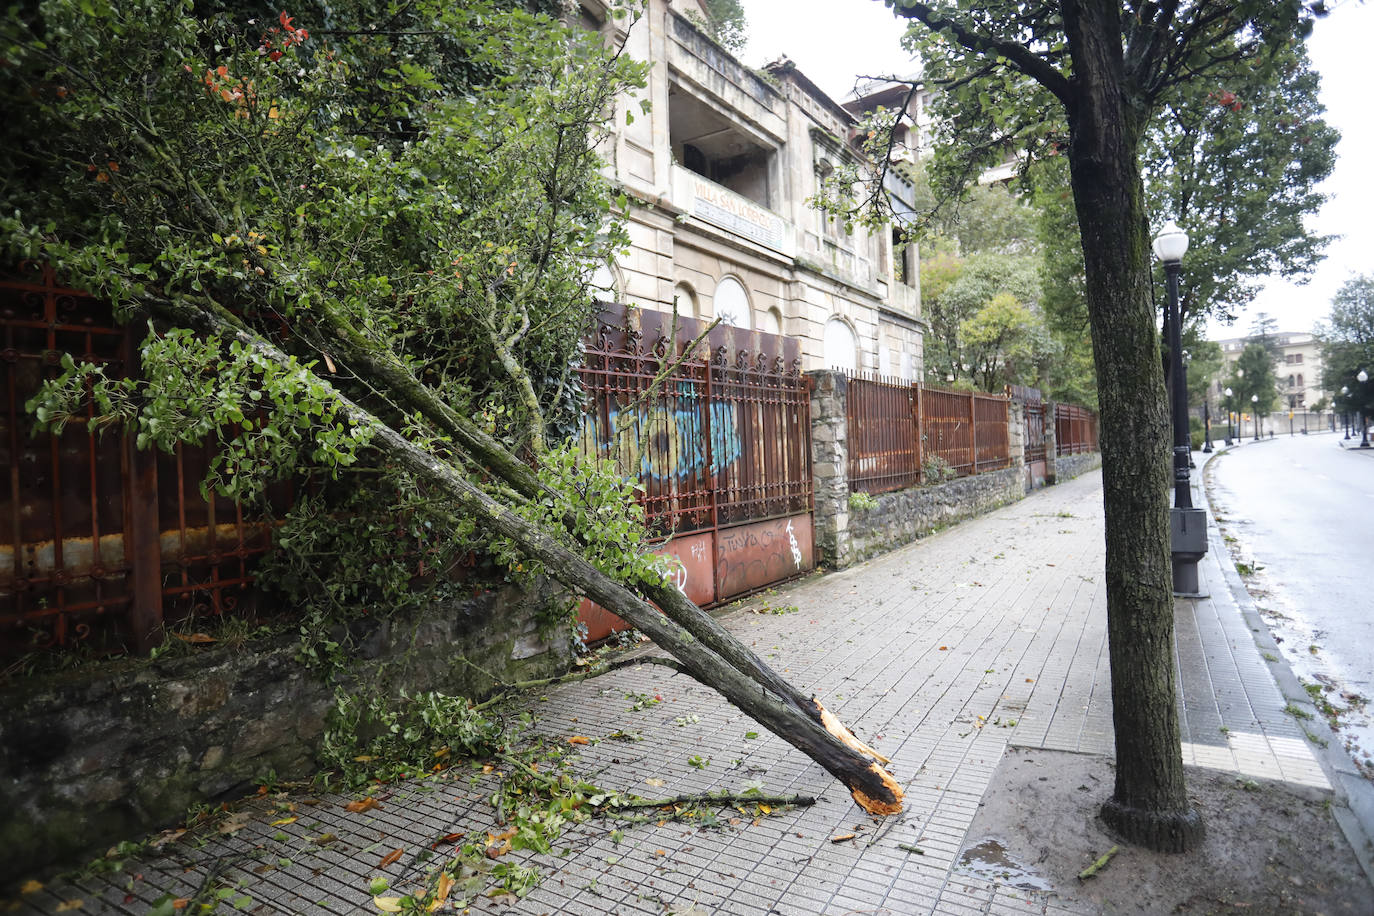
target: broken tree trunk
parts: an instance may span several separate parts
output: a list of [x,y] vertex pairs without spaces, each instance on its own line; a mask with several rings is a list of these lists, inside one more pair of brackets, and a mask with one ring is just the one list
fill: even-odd
[[[652,589],[672,607],[671,615],[660,611],[621,582],[612,579],[550,534],[493,499],[448,463],[415,444],[319,376],[311,380],[336,402],[350,422],[373,431],[373,446],[393,462],[451,499],[456,509],[481,520],[485,529],[511,539],[528,555],[540,561],[553,577],[631,623],[681,663],[685,671],[816,761],[848,788],[857,803],[872,814],[889,814],[901,811],[903,791],[890,774],[867,756],[876,756],[815,701],[806,699],[677,590]],[[149,299],[145,306],[160,318],[224,339],[236,339],[264,364],[283,365],[288,359],[280,349],[227,314],[203,306]],[[485,467],[502,466],[526,488],[539,484],[504,462],[481,462]],[[405,372],[413,388],[396,392],[411,398],[423,387]],[[680,615],[692,620],[692,631],[673,618]],[[443,425],[461,428],[450,412]],[[467,437],[489,450],[500,445]],[[394,379],[378,378],[390,387]]]
[[[363,375],[384,381],[406,406],[418,411],[445,433],[449,434],[464,452],[527,499],[538,499],[544,488],[531,468],[468,418],[453,410],[431,389],[421,383],[394,353],[371,342],[338,310],[327,305],[320,310],[320,324],[339,349],[336,355]],[[725,629],[715,618],[699,609],[678,587],[665,582],[639,585],[638,590],[670,618],[734,668],[813,720],[853,749],[886,764],[890,760],[862,742],[814,697],[806,697]]]

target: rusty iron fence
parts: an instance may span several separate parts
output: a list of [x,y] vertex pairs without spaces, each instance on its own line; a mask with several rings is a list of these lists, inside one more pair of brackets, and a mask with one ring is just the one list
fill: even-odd
[[623,313],[608,308],[602,315],[595,340],[586,349],[581,375],[588,402],[581,437],[582,453],[614,461],[624,475],[638,479],[647,523],[656,534],[684,533],[810,511],[811,503],[809,388],[801,372],[797,342],[755,332],[747,336],[760,350],[725,341],[735,330],[718,326],[697,353],[683,353],[702,328],[701,322],[680,316],[674,329],[669,315],[643,310],[636,329],[627,329]]
[[[272,527],[224,497],[203,498],[199,487],[216,445],[180,446],[171,454],[140,451],[119,431],[93,432],[77,418],[58,435],[38,434],[24,403],[60,371],[63,354],[101,365],[113,379],[137,373],[141,328],[116,326],[108,304],[61,285],[49,267],[30,264],[0,278],[0,357],[5,385],[0,395],[0,467],[5,479],[0,508],[0,659],[36,649],[83,649],[97,655],[146,650],[162,641],[168,624],[254,607],[253,562],[271,548]],[[716,328],[700,352],[679,359],[701,323],[648,312],[629,331],[624,307],[608,307],[581,370],[589,401],[581,435],[584,452],[612,458],[641,484],[648,525],[660,536],[706,531],[726,545],[710,576],[712,602],[783,577],[775,568],[781,555],[792,574],[812,567],[809,387],[800,373],[799,343],[771,335]],[[271,489],[269,502],[277,515],[292,503],[290,486]]]
[[1056,455],[1071,455],[1098,451],[1098,419],[1094,412],[1079,406],[1067,404],[1055,403],[1055,415]]
[[848,474],[851,492],[881,493],[917,485],[921,482],[921,439],[916,433],[918,418],[917,388],[907,381],[847,372],[846,412],[847,418]]
[[851,491],[879,493],[924,483],[931,458],[941,459],[956,476],[967,476],[1010,466],[1007,396],[943,389],[858,373],[847,373],[846,407],[848,428],[849,478]]
[[[711,606],[814,568],[809,382],[800,372],[800,342],[770,334],[719,326],[691,351],[705,326],[698,321],[648,310],[631,313],[622,307],[604,306],[594,341],[587,347],[581,375],[588,402],[580,442],[582,454],[614,461],[621,474],[638,480],[648,527],[664,541],[659,549],[679,588],[700,606]],[[578,612],[588,640],[603,638],[627,626],[618,618],[584,599]]]
[[98,655],[145,648],[160,641],[163,622],[193,615],[220,614],[238,605],[251,578],[250,561],[270,548],[270,530],[227,499],[203,499],[198,489],[210,456],[205,448],[181,447],[172,455],[135,450],[130,438],[116,432],[92,433],[82,421],[67,424],[60,435],[36,435],[25,405],[45,380],[58,375],[63,354],[101,365],[112,378],[137,372],[139,328],[116,326],[108,304],[60,285],[49,266],[28,263],[0,279],[0,360],[5,378],[0,414],[0,467],[6,480],[0,502],[0,656],[36,649],[81,647]]

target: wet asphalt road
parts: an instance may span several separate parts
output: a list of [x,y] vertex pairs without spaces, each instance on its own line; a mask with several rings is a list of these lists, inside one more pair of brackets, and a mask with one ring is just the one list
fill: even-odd
[[[1374,701],[1374,449],[1342,448],[1342,432],[1289,437],[1286,433],[1217,455],[1207,469],[1210,498],[1223,533],[1238,539],[1239,558],[1262,568],[1252,583],[1266,592],[1256,600],[1277,635],[1283,635],[1282,649],[1294,671],[1306,681],[1321,680]],[[1358,745],[1365,752],[1374,751],[1374,732],[1365,716],[1366,721],[1353,723]]]

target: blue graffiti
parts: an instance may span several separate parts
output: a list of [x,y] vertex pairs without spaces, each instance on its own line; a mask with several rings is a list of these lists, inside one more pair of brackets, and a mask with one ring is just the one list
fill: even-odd
[[719,474],[739,459],[743,451],[738,431],[737,410],[740,405],[714,400],[706,406],[690,387],[680,384],[671,406],[661,403],[642,407],[628,414],[617,408],[584,416],[581,438],[584,453],[594,453],[613,460],[626,473],[637,467],[640,479],[660,481],[681,480],[706,474],[709,443],[709,472]]

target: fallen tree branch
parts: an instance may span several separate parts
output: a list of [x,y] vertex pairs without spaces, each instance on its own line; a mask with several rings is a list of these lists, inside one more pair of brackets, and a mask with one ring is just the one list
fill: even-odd
[[662,808],[682,805],[705,806],[752,804],[779,807],[787,806],[804,807],[814,805],[816,798],[802,795],[784,796],[771,796],[754,794],[722,793],[714,794],[681,795],[662,799],[631,802],[608,803],[602,807],[617,810]]
[[1104,868],[1119,850],[1119,846],[1112,846],[1105,854],[1100,857],[1091,865],[1079,873],[1077,877],[1081,882],[1093,877]]
[[676,673],[691,674],[679,661],[661,656],[642,656],[599,665],[557,676],[505,683],[466,659],[461,659],[468,665],[491,677],[498,685],[498,692],[486,700],[471,707],[472,711],[481,711],[503,703],[517,693],[525,690],[581,682],[619,670],[643,664],[652,664],[672,668]]
[[[633,625],[682,664],[682,670],[713,689],[772,732],[808,755],[847,787],[855,801],[869,813],[883,815],[901,812],[903,791],[894,778],[854,746],[852,734],[835,720],[828,728],[820,719],[824,708],[813,699],[814,712],[797,703],[798,693],[704,612],[673,590],[691,608],[691,621],[712,634],[712,641],[729,650],[729,658],[564,544],[557,537],[503,505],[463,475],[453,465],[415,443],[303,365],[295,370],[352,425],[371,431],[371,446],[397,467],[451,500],[455,509],[477,520],[480,528],[511,540],[524,553],[539,560],[552,576]],[[144,300],[159,318],[223,339],[237,341],[253,359],[271,370],[291,364],[284,353],[266,338],[197,303]],[[731,661],[753,656],[748,673]]]

